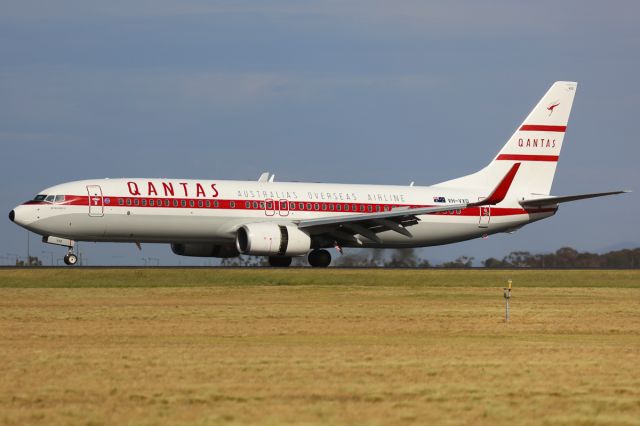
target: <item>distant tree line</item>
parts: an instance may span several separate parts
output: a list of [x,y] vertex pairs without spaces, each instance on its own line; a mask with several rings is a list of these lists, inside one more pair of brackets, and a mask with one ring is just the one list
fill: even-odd
[[15,266],[21,267],[30,266],[42,266],[43,264],[41,260],[38,257],[34,256],[30,256],[26,259],[28,260],[23,260],[16,258],[16,261]]
[[[480,262],[483,267],[490,268],[640,268],[640,248],[619,250],[601,254],[586,252],[580,252],[570,247],[563,247],[552,253],[542,254],[533,254],[527,251],[513,251],[501,259],[491,257]],[[416,249],[412,248],[403,249],[379,249],[359,250],[339,256],[335,256],[332,265],[347,267],[410,267],[428,268],[432,267],[443,268],[473,268],[475,257],[461,256],[454,260],[435,264],[430,263],[427,259],[420,257]],[[241,256],[236,258],[222,259],[221,266],[268,266],[266,257]],[[292,266],[302,266],[306,265],[304,257],[296,257],[293,262]]]
[[[570,247],[563,247],[553,253],[541,254],[533,254],[527,251],[513,251],[501,259],[491,257],[480,262],[484,268],[640,268],[640,248],[612,251],[602,254],[586,252],[580,252]],[[359,250],[343,255],[334,257],[333,265],[351,267],[381,267],[410,268],[414,267],[425,268],[435,267],[440,268],[473,268],[475,257],[462,256],[452,261],[448,261],[438,264],[431,264],[427,259],[420,257],[416,250],[410,247],[402,249],[379,249]],[[222,259],[220,266],[268,266],[267,257],[245,256],[240,256],[235,258]],[[16,259],[15,266],[42,266],[42,262],[38,257],[30,256],[27,261]],[[295,257],[291,266],[305,266],[307,260],[303,257]]]
[[[553,253],[543,254],[535,254],[525,251],[514,251],[501,259],[489,258],[481,262],[482,266],[488,268],[640,268],[640,248],[619,250],[601,254],[586,252],[580,252],[570,247],[563,247]],[[432,265],[429,261],[418,256],[415,249],[406,249],[382,250],[372,250],[346,255],[336,258],[334,264],[338,266],[383,267],[428,267],[451,268],[466,268],[473,267],[475,257],[461,256],[454,260]]]
[[555,253],[541,254],[532,254],[526,251],[518,251],[512,252],[501,260],[494,258],[485,259],[482,263],[484,267],[493,268],[511,268],[515,267],[536,268],[640,268],[640,248],[619,250],[600,254],[585,252],[580,252],[570,247],[564,247],[559,249]]

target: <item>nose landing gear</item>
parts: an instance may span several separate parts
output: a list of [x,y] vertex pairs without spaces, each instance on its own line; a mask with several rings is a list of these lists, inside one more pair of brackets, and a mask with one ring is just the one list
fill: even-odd
[[65,264],[68,265],[72,266],[76,264],[78,260],[77,256],[72,252],[71,251],[66,255],[65,255],[63,259]]

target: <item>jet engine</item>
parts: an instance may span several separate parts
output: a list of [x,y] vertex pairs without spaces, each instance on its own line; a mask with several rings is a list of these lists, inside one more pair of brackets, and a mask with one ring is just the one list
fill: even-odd
[[245,225],[238,229],[236,236],[236,247],[239,252],[243,254],[254,255],[279,256],[297,256],[306,254],[311,249],[311,240],[310,236],[295,226],[291,225],[283,225],[272,223],[253,223]]
[[239,254],[234,244],[218,245],[207,243],[174,243],[170,245],[174,254],[183,256],[204,257],[211,257],[224,258],[237,257]]

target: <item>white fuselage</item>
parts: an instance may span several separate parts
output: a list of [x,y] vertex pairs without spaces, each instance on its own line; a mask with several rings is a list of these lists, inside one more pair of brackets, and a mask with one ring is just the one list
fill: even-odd
[[[488,195],[461,190],[446,190],[430,187],[240,181],[160,179],[102,179],[70,182],[42,190],[43,195],[65,196],[52,201],[40,200],[27,202],[14,209],[15,223],[44,236],[54,236],[77,241],[156,243],[205,243],[224,244],[234,242],[238,228],[245,224],[264,222],[291,223],[308,219],[373,213],[399,207],[420,207],[473,202]],[[378,233],[378,242],[363,238],[361,246],[386,248],[431,246],[472,239],[490,234],[514,230],[524,225],[553,215],[557,208],[524,209],[512,197],[494,206],[471,207],[448,212],[420,215],[418,223],[410,227],[412,238],[390,230]]]

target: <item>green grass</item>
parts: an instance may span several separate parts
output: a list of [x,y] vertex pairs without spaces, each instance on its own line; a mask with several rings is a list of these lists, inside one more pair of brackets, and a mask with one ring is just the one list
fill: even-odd
[[[337,270],[113,269],[49,269],[45,270],[0,270],[0,424],[77,425],[125,424],[146,425],[291,424],[374,425],[470,424],[635,425],[640,417],[640,295],[638,271]],[[509,277],[514,281],[511,322],[505,323],[501,287]]]
[[162,287],[191,287],[269,285],[288,286],[292,285],[353,286],[463,287],[502,287],[510,278],[516,287],[545,287],[640,288],[640,270],[435,270],[333,269],[246,269],[94,269],[71,268],[67,269],[10,269],[0,270],[0,288],[102,288],[135,287],[145,288]]

